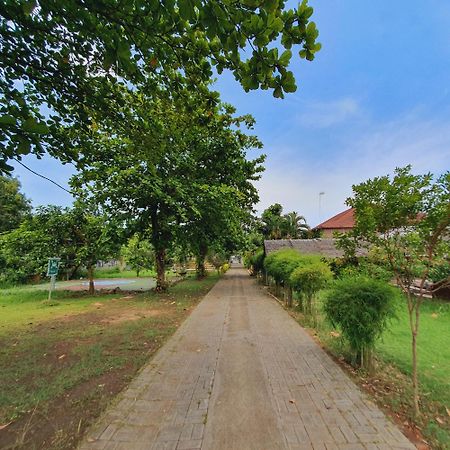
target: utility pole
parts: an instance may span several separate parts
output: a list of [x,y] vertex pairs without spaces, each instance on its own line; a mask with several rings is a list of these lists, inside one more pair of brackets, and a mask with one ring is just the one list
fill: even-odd
[[322,196],[326,193],[324,192],[319,192],[319,224],[322,223],[321,206],[321,200]]

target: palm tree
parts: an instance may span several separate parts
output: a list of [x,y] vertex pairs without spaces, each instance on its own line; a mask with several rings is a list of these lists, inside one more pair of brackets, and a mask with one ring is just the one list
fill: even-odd
[[299,213],[294,211],[284,215],[284,219],[283,223],[284,227],[284,233],[286,238],[292,239],[307,238],[310,228],[306,221],[305,217],[297,214]]

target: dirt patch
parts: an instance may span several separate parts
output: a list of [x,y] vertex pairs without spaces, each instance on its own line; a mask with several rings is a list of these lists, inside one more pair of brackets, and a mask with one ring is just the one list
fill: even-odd
[[100,319],[100,323],[109,324],[116,324],[128,321],[133,321],[150,317],[155,317],[159,316],[163,314],[167,314],[167,311],[155,310],[147,311],[145,313],[141,312],[125,311],[122,315],[108,317],[101,320]]
[[29,412],[0,432],[0,448],[5,449],[31,450],[38,449],[73,449],[88,426],[103,410],[110,399],[119,393],[127,384],[136,371],[135,367],[131,366],[91,379],[69,391],[63,396],[58,398],[46,405],[44,409],[37,407]]
[[[73,388],[65,390],[64,394],[50,401],[38,403],[19,418],[0,430],[0,446],[1,450],[12,449],[28,450],[47,449],[74,449],[86,429],[101,413],[112,399],[126,386],[140,368],[162,344],[166,335],[163,331],[152,339],[144,338],[146,327],[142,327],[134,336],[126,336],[119,334],[108,341],[107,355],[121,357],[126,353],[126,364],[122,367],[108,370],[107,372],[76,384]],[[98,341],[103,338],[99,336],[95,338],[82,338],[59,341],[49,346],[42,358],[42,363],[51,366],[54,373],[70,367],[81,358],[74,350]],[[93,323],[103,325],[105,319],[84,313],[76,325],[74,321],[57,325],[75,330]],[[121,321],[141,319],[143,317],[129,314],[122,314],[115,322],[107,323],[111,326],[116,325]],[[34,381],[32,375],[21,378],[20,384],[32,387]],[[45,328],[41,326],[33,334],[44,335],[57,327]],[[161,311],[146,311],[145,316],[158,315]],[[128,344],[125,350],[120,346],[126,338]],[[160,325],[159,329],[164,330],[164,325]]]
[[[0,371],[0,384],[5,388],[1,414],[4,418],[0,423],[0,449],[43,450],[75,449],[85,431],[106,408],[112,399],[122,390],[187,316],[192,308],[214,284],[205,284],[192,291],[192,284],[176,293],[144,296],[126,292],[119,298],[98,301],[99,305],[91,307],[85,312],[70,314],[49,321],[33,324],[25,330],[18,330],[17,334],[2,338],[0,344],[0,367],[9,369]],[[84,297],[85,292],[77,292],[75,296]],[[44,383],[41,373],[48,377]],[[17,414],[17,419],[7,424]]]

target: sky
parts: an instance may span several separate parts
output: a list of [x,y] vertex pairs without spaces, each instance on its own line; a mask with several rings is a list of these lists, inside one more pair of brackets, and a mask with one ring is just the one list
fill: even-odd
[[[373,177],[393,173],[395,168],[411,164],[414,173],[442,173],[450,168],[450,1],[444,0],[376,0],[309,0],[310,5],[314,7],[313,19],[318,26],[322,48],[313,63],[293,57],[291,64],[299,89],[282,100],[273,98],[269,91],[245,92],[229,73],[222,74],[213,87],[221,93],[222,100],[236,106],[239,114],[251,114],[256,118],[255,134],[262,140],[267,158],[262,179],[256,183],[261,199],[255,208],[260,212],[273,203],[282,203],[285,212],[294,211],[306,217],[308,223],[313,226],[346,209],[345,200],[352,194],[352,186]],[[43,204],[71,205],[72,200],[69,194],[32,174],[16,164],[15,176],[19,176],[23,191],[35,206]],[[23,159],[26,164],[66,187],[74,168],[47,157],[39,161],[30,156]],[[259,153],[250,151],[248,157],[254,157]]]

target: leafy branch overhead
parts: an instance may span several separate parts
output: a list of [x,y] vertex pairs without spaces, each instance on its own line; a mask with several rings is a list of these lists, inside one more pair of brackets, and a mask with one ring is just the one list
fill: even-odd
[[156,95],[162,89],[175,93],[188,89],[209,96],[208,85],[214,73],[229,69],[246,91],[254,89],[271,89],[276,98],[297,89],[293,73],[289,69],[293,54],[311,61],[320,47],[316,26],[310,19],[313,11],[305,0],[296,8],[287,9],[284,1],[276,0],[267,1],[249,0],[234,2],[227,0],[170,0],[162,2],[155,0],[96,0],[6,0],[0,4],[0,90],[0,141],[4,147],[0,165],[0,171],[10,170],[8,159],[30,153],[41,155],[46,150],[63,160],[73,160],[76,154],[58,132],[62,125],[91,126],[90,109],[107,116],[110,112],[106,104],[111,97],[112,85],[120,84],[129,89],[143,88],[148,95]]

